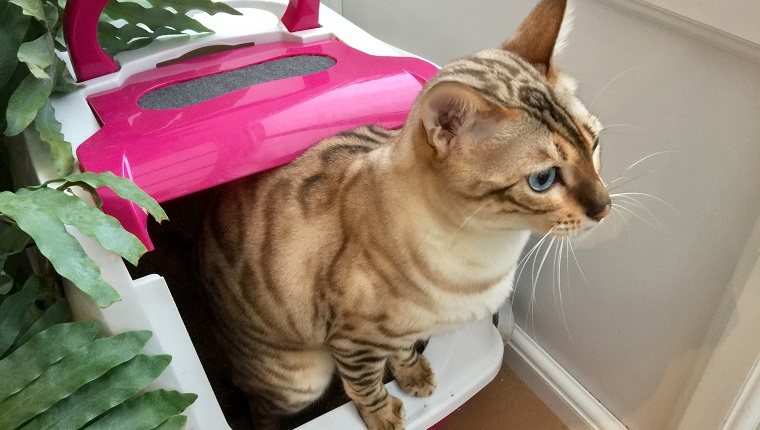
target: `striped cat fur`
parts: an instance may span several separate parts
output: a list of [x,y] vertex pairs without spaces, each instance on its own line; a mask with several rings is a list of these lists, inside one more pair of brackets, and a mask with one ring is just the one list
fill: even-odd
[[[447,63],[422,89],[403,128],[394,131],[371,125],[325,139],[288,165],[222,186],[207,215],[198,246],[202,278],[218,323],[217,333],[231,361],[234,382],[248,395],[256,428],[277,428],[281,417],[301,410],[320,397],[336,372],[369,429],[404,429],[403,402],[389,395],[381,381],[387,367],[405,392],[414,396],[430,396],[437,382],[428,361],[414,349],[414,342],[493,314],[511,293],[515,267],[531,230],[566,237],[595,226],[609,211],[610,199],[598,175],[600,122],[575,98],[575,84],[553,66],[552,57],[567,5],[564,0],[542,0],[503,46]],[[549,187],[537,192],[535,183]]]

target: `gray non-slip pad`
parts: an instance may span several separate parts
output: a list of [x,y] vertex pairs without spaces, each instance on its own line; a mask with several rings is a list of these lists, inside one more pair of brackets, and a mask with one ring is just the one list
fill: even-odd
[[264,83],[287,78],[312,74],[329,69],[337,62],[331,58],[315,55],[302,55],[274,60],[175,84],[154,90],[141,97],[138,102],[139,106],[145,109],[160,110],[178,108],[192,105],[244,88]]

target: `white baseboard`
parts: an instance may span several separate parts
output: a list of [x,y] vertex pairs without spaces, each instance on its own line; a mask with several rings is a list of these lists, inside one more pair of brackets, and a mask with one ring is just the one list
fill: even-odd
[[518,326],[515,326],[513,335],[505,348],[504,360],[510,367],[550,408],[571,430],[623,430],[628,429],[620,421],[558,363]]

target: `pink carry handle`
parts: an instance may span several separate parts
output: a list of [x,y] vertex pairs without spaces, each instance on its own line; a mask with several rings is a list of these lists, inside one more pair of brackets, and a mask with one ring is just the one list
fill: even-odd
[[[109,74],[117,71],[119,67],[112,57],[103,51],[98,40],[97,33],[98,22],[100,15],[107,4],[109,0],[68,0],[65,7],[64,26],[64,34],[67,44],[73,68],[78,82],[84,81]],[[281,20],[289,31],[299,31],[318,27],[319,11],[319,0],[290,0],[286,10]]]
[[97,35],[98,18],[109,0],[68,0],[65,8],[64,23],[63,27],[65,38],[76,77],[79,82],[91,79],[118,71],[118,66],[111,56],[105,53],[99,43]]
[[281,21],[290,32],[312,29],[318,27],[319,11],[319,0],[289,0],[289,3],[281,19]]

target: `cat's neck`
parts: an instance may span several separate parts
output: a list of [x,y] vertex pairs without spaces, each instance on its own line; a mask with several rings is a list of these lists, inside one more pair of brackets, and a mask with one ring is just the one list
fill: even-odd
[[473,269],[481,270],[484,277],[492,276],[497,272],[510,270],[514,267],[531,232],[522,229],[486,228],[474,221],[472,205],[462,205],[461,197],[446,187],[436,175],[431,164],[432,150],[424,141],[424,129],[413,126],[414,122],[410,120],[390,145],[385,146],[377,161],[378,168],[383,178],[381,195],[392,221],[386,224],[394,227],[394,234],[404,238],[406,243],[440,264],[453,270],[456,265],[464,273]]
[[[383,173],[385,188],[394,195],[393,201],[388,203],[397,206],[399,211],[406,212],[407,208],[432,221],[442,231],[460,236],[471,236],[478,240],[482,236],[493,236],[506,231],[506,229],[485,230],[472,219],[473,211],[478,209],[472,207],[472,202],[463,202],[462,195],[458,194],[445,183],[434,167],[434,150],[427,144],[425,131],[420,121],[416,120],[416,110],[413,110],[405,125],[395,137],[392,143],[383,147],[386,151],[379,162],[379,167]],[[469,218],[470,222],[463,222]]]

